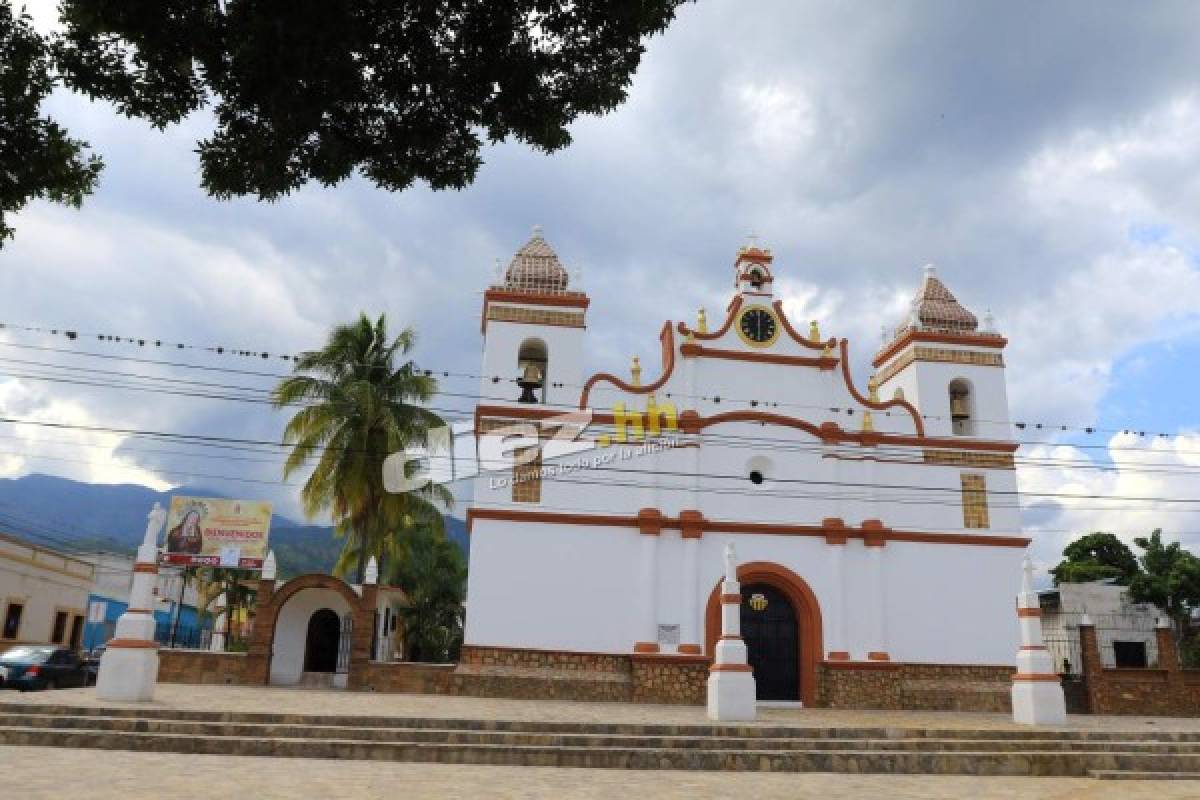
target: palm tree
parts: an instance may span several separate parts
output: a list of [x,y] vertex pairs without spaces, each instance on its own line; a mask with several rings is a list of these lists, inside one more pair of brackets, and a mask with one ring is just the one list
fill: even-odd
[[285,479],[303,467],[314,467],[301,491],[303,510],[310,519],[324,512],[330,512],[338,535],[346,538],[337,571],[344,576],[353,562],[358,582],[363,581],[367,560],[371,555],[382,561],[395,556],[397,535],[412,526],[412,520],[440,519],[439,507],[449,507],[453,498],[444,487],[432,485],[413,492],[393,494],[384,490],[383,464],[387,456],[411,445],[427,445],[429,430],[445,425],[438,415],[420,406],[436,393],[436,380],[418,370],[410,360],[396,366],[397,357],[408,355],[416,340],[411,327],[390,339],[384,314],[373,323],[364,313],[353,324],[335,326],[322,350],[303,353],[295,362],[294,374],[280,382],[271,396],[275,408],[302,404],[284,429],[284,442],[293,445],[283,469]]
[[467,566],[461,550],[441,533],[429,527],[418,527],[403,541],[400,556],[393,563],[391,575],[392,584],[404,589],[404,602],[398,609],[403,625],[404,649],[408,661],[442,662],[457,661],[462,639],[463,605],[465,598]]

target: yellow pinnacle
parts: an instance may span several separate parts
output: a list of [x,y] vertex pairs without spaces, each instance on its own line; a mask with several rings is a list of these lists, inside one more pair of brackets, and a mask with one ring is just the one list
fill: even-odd
[[810,326],[810,340],[813,342],[821,342],[821,337],[817,320],[812,320]]
[[868,399],[872,402],[879,402],[878,389],[878,383],[875,375],[872,375],[868,381],[868,388],[869,392]]
[[862,432],[874,432],[874,428],[872,415],[870,411],[864,411],[862,419]]
[[707,325],[706,312],[703,307],[698,310],[697,319],[697,332],[702,333],[708,333]]
[[640,360],[638,356],[633,356],[631,368],[632,382],[633,386],[641,386],[641,377],[642,369],[640,364]]

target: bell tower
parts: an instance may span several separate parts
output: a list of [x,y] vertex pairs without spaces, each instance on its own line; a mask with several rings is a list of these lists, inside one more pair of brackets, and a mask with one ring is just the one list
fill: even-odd
[[947,437],[955,436],[1002,440],[1011,439],[1003,355],[1007,340],[994,331],[989,313],[981,326],[976,316],[962,305],[939,278],[934,267],[930,265],[925,267],[921,286],[912,302],[907,316],[889,337],[885,328],[885,342],[873,360],[880,397],[885,400],[900,397],[913,404],[925,418],[927,435]]
[[590,300],[584,292],[570,287],[570,277],[555,252],[543,237],[541,227],[537,226],[528,242],[518,250],[503,273],[484,293],[481,327],[484,339],[480,403],[516,403],[547,406],[564,410],[574,408],[580,394],[585,316]]

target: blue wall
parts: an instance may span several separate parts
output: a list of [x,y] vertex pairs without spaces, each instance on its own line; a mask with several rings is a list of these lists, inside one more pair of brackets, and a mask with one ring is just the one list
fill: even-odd
[[[86,622],[84,629],[83,644],[84,649],[90,650],[105,644],[113,635],[117,619],[124,613],[128,606],[127,602],[92,594],[88,597],[88,606],[89,612],[92,602],[102,602],[106,605],[104,622]],[[179,617],[178,628],[181,636],[186,631],[195,629],[199,627],[200,616],[195,608],[184,605]],[[174,602],[168,609],[155,612],[156,627],[161,631],[165,630],[169,636],[169,628],[174,618]]]

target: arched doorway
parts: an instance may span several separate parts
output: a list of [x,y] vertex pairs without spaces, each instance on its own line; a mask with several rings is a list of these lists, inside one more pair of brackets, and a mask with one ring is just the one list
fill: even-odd
[[[737,568],[737,577],[742,586],[742,634],[746,640],[752,667],[757,657],[770,661],[763,683],[774,685],[769,694],[786,692],[785,682],[790,679],[794,687],[786,698],[765,695],[759,680],[762,664],[755,670],[756,684],[759,699],[798,699],[808,707],[817,703],[817,672],[823,653],[822,614],[815,594],[802,578],[782,565],[770,562],[747,562]],[[720,580],[714,584],[707,603],[705,621],[706,652],[712,656],[720,631]],[[767,601],[764,613],[774,605],[776,617],[758,622],[747,619],[747,605],[755,594],[762,594]],[[790,629],[793,642],[788,653],[781,652],[787,645],[789,615],[792,621]],[[771,640],[766,649],[761,644],[756,648],[750,636]]]
[[740,612],[742,636],[747,647],[749,664],[752,668],[756,683],[756,695],[758,700],[795,702],[799,700],[799,658],[800,646],[796,613],[789,598],[779,589],[764,583],[754,583],[741,586],[742,601]]
[[304,672],[332,673],[336,671],[341,626],[339,616],[327,607],[314,612],[309,620],[307,630],[304,661]]

